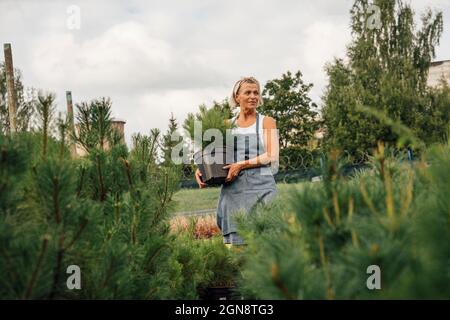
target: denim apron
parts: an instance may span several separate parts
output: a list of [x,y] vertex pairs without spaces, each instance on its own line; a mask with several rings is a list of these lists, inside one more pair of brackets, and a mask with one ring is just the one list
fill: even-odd
[[[232,181],[222,185],[216,213],[217,223],[222,232],[224,239],[224,243],[229,243],[237,245],[244,244],[243,240],[237,233],[236,223],[233,220],[233,215],[238,212],[251,213],[258,204],[267,204],[274,198],[277,192],[275,182],[270,165],[260,167],[245,169],[240,171],[239,175]],[[265,149],[260,140],[259,128],[260,118],[258,112],[256,115],[256,128],[255,132],[243,134],[238,132],[233,133],[234,143],[234,158],[235,162],[251,159],[261,154],[265,153]]]

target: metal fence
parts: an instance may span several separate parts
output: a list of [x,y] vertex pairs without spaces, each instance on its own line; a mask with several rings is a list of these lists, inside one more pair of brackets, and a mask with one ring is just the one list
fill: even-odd
[[[311,181],[315,177],[319,177],[322,171],[321,168],[300,168],[302,169],[297,169],[282,171],[280,171],[276,174],[274,176],[276,183],[296,183],[304,181]],[[340,173],[344,176],[349,176],[358,171],[367,168],[369,164],[363,163],[361,164],[351,164],[341,167]],[[198,185],[195,179],[183,179],[180,183],[180,188],[198,188]]]
[[[304,181],[310,181],[315,177],[319,177],[323,171],[323,168],[327,160],[327,156],[323,153],[319,153],[295,156],[295,159],[284,160],[282,159],[285,168],[287,167],[294,168],[285,170],[280,169],[274,176],[276,183],[296,183]],[[370,167],[370,163],[368,160],[372,157],[368,154],[362,154],[357,158],[365,160],[354,160],[355,158],[344,152],[339,158],[339,163],[346,163],[339,168],[340,174],[344,176],[350,176],[356,172]],[[415,160],[412,151],[408,149],[400,151],[396,151],[392,150],[388,151],[389,156],[394,157],[401,161],[407,161],[411,163]],[[193,171],[196,169],[192,169],[189,176],[184,176],[180,183],[180,188],[199,188],[193,176]],[[307,166],[312,164],[315,166]]]

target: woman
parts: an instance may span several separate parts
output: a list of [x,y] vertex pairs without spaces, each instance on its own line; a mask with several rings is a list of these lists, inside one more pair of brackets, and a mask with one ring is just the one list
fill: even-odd
[[[217,218],[217,223],[222,232],[225,244],[238,245],[244,244],[243,240],[237,233],[236,225],[233,219],[233,214],[241,210],[248,213],[259,203],[266,204],[273,199],[277,192],[271,165],[278,165],[279,145],[276,123],[273,118],[258,114],[256,108],[260,106],[262,101],[259,82],[254,77],[246,77],[236,82],[229,103],[233,107],[240,106],[240,111],[237,117],[233,119],[236,125],[232,132],[235,137],[235,162],[229,165],[224,166],[224,169],[229,169],[226,183],[222,186],[216,214]],[[207,186],[202,182],[200,170],[197,169],[195,174],[196,180],[200,188]]]

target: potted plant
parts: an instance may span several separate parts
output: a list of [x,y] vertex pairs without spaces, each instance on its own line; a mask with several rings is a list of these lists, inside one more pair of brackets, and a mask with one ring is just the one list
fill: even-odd
[[[229,171],[222,167],[233,162],[234,158],[234,153],[233,146],[227,144],[227,134],[234,126],[229,119],[231,118],[231,112],[226,108],[221,108],[219,104],[209,109],[202,105],[198,113],[196,114],[189,113],[187,118],[184,123],[183,127],[195,143],[200,146],[200,150],[194,153],[194,161],[198,166],[202,175],[202,180],[209,185],[219,185],[224,183]],[[214,136],[214,141],[204,138],[208,136]],[[205,135],[211,128],[216,130],[212,131]],[[200,132],[196,132],[196,128],[200,128]],[[197,137],[202,141],[195,141]],[[198,124],[196,127],[196,120]]]
[[239,271],[239,260],[237,254],[223,245],[221,236],[208,239],[201,239],[201,253],[204,258],[205,264],[204,276],[203,281],[199,283],[198,290],[199,298],[202,300],[238,300],[240,296],[236,285],[236,281]]

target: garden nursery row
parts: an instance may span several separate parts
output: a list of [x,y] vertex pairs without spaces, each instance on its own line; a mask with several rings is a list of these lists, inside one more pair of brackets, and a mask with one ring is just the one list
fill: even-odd
[[[78,138],[88,152],[85,157],[71,158],[68,142],[68,122],[57,120],[58,135],[54,138],[46,129],[51,114],[44,103],[40,106],[49,116],[42,118],[41,130],[0,136],[0,298],[69,299],[77,298],[116,299],[207,299],[222,294],[229,298],[297,299],[376,298],[449,298],[450,212],[449,182],[450,178],[450,148],[448,144],[436,145],[423,152],[421,158],[413,163],[401,161],[401,154],[394,158],[381,142],[368,167],[352,176],[342,176],[339,152],[330,153],[324,166],[321,183],[305,183],[303,188],[292,191],[287,199],[278,199],[269,206],[257,209],[245,219],[243,215],[237,215],[241,232],[247,241],[247,246],[230,249],[224,246],[213,217],[200,219],[173,217],[169,213],[181,173],[181,167],[156,164],[154,143],[151,136],[135,135],[131,150],[117,138],[111,123],[109,106],[96,99],[87,107]],[[367,272],[369,266],[377,266],[381,280],[370,290],[371,274]],[[69,266],[77,266],[81,281],[77,284],[68,271]]]

